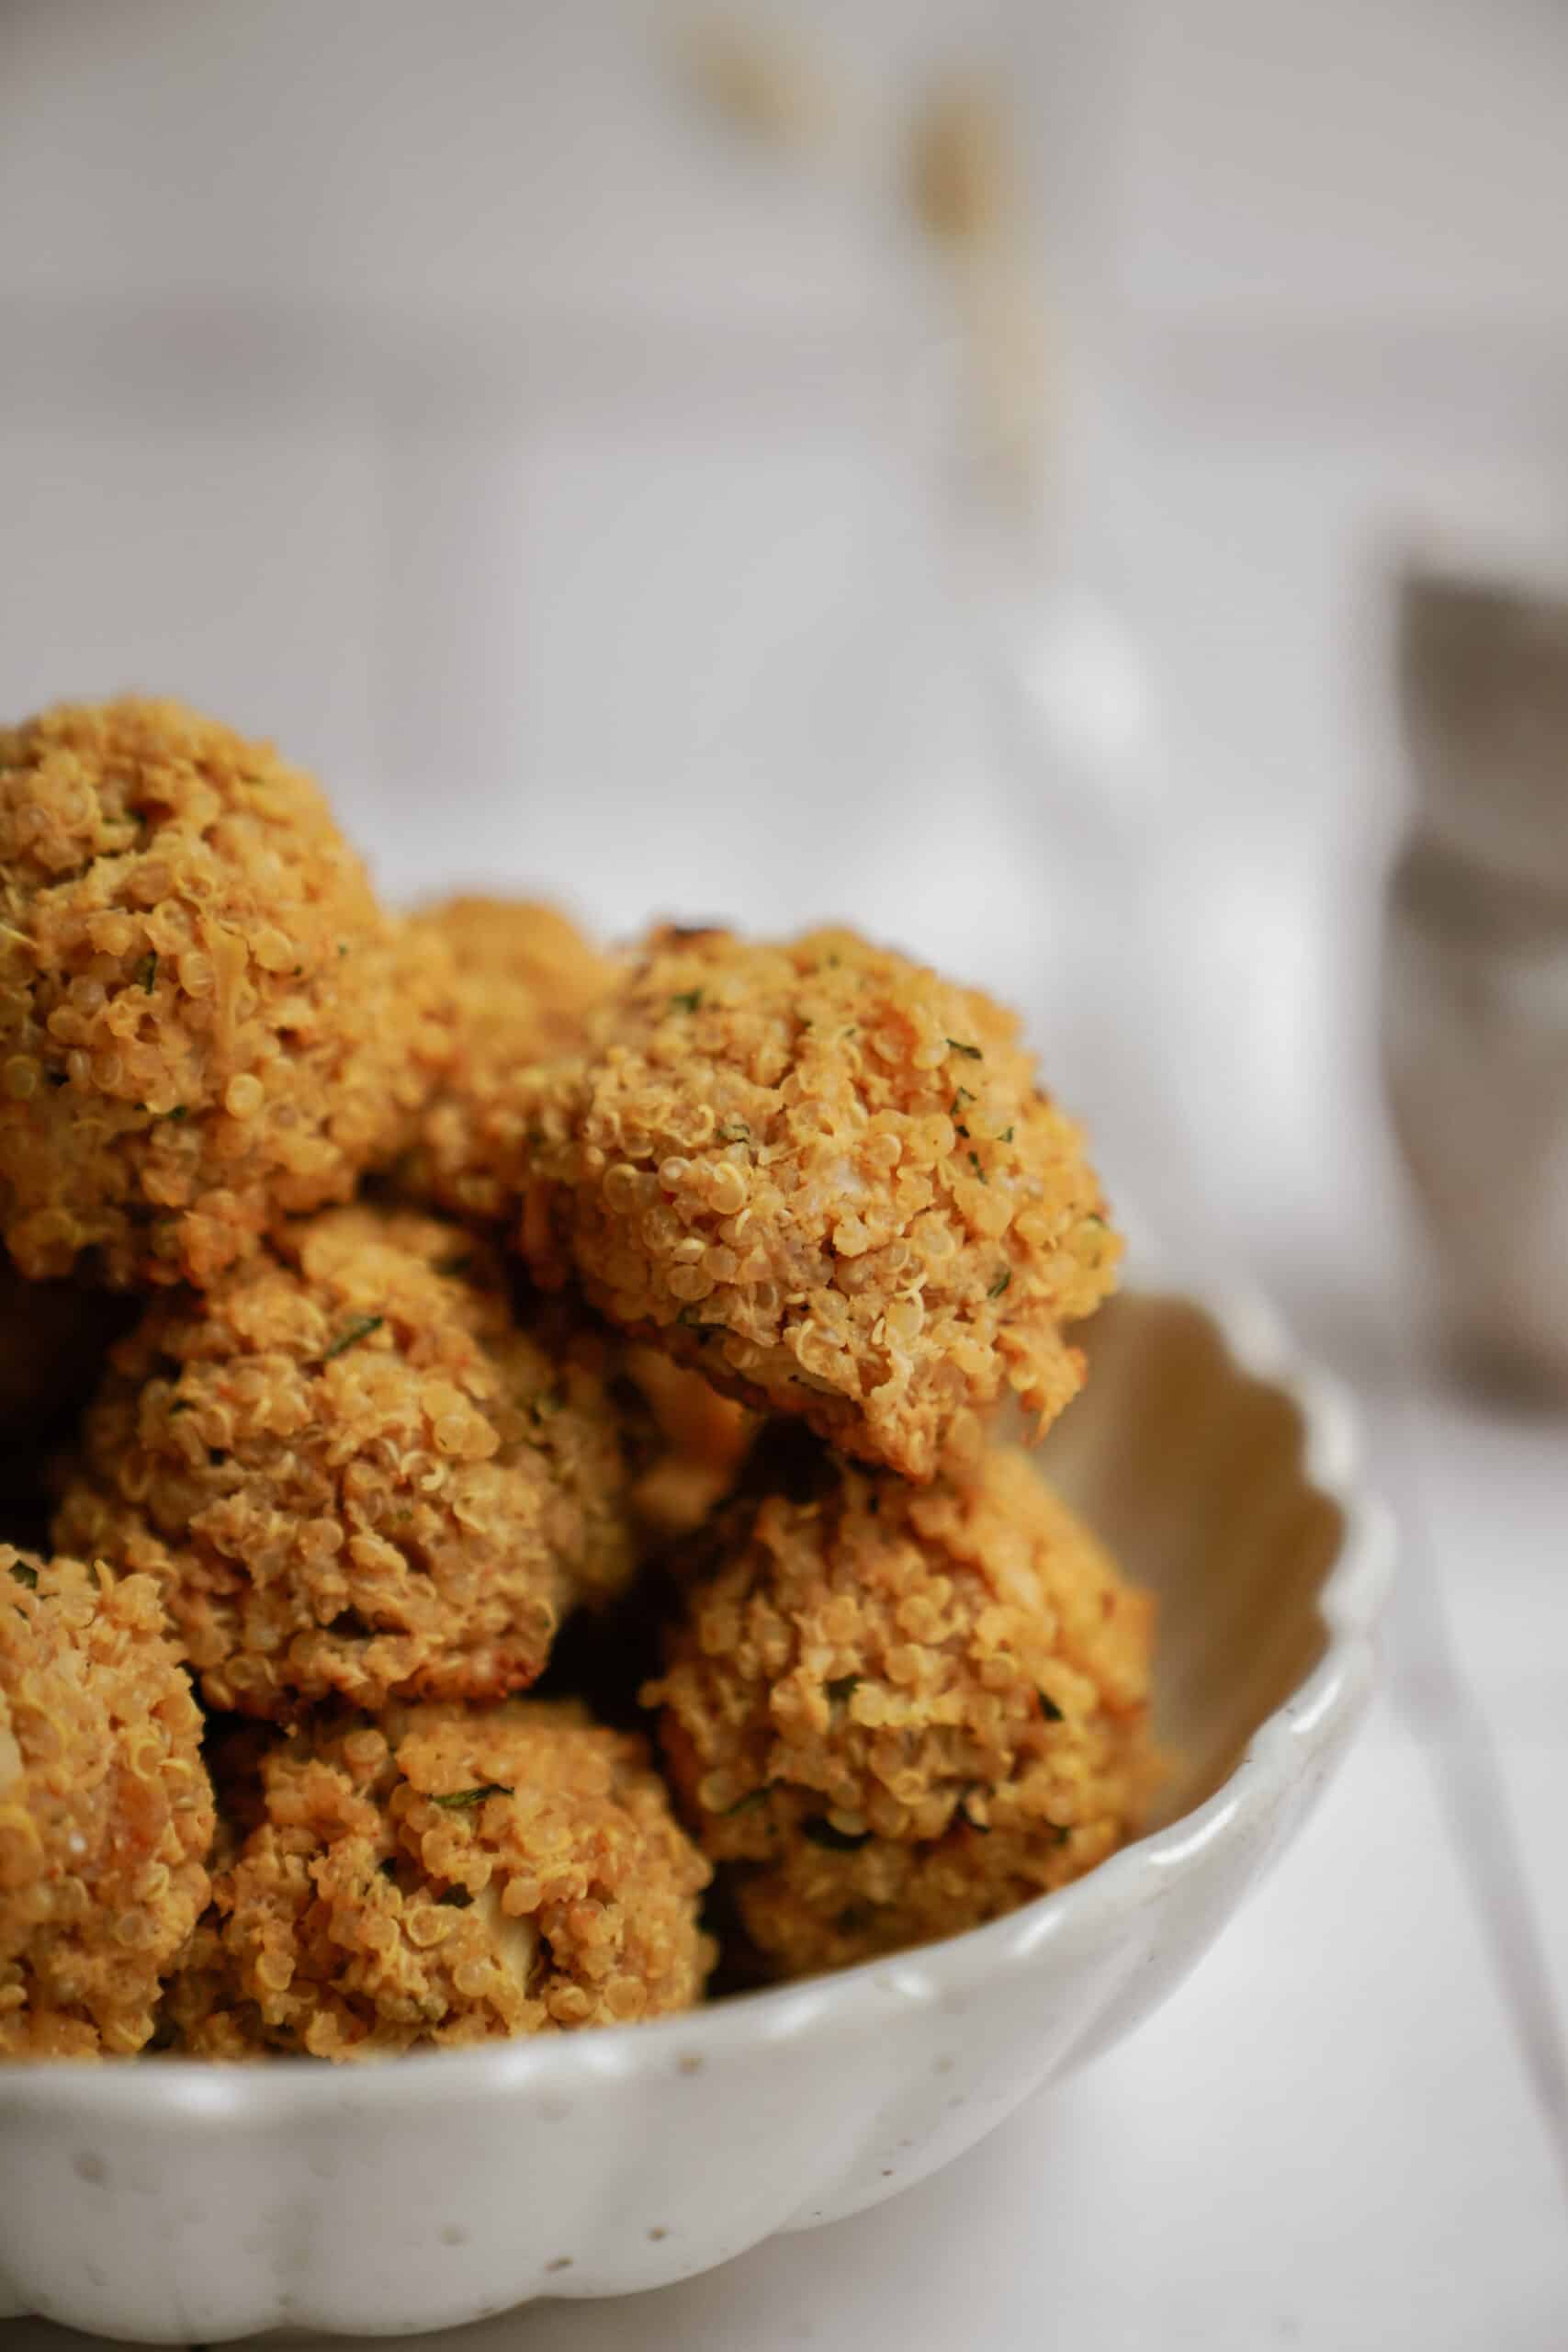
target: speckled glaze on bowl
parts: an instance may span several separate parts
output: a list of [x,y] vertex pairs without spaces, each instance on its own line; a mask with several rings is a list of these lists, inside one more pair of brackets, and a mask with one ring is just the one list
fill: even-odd
[[0,2309],[148,2341],[211,2341],[273,2327],[391,2334],[468,2322],[542,2295],[601,2296],[664,2284],[715,2266],[772,2233],[840,2218],[898,2192],[976,2142],[1033,2089],[1112,2044],[1178,1984],[1299,1826],[1344,1747],[1368,1692],[1391,1549],[1382,1513],[1358,1492],[1347,1412],[1257,1302],[1135,1283],[1091,1327],[1092,1380],[1044,1451],[1049,1470],[1140,1577],[1162,1594],[1159,1728],[1181,1758],[1159,1825],[1081,1882],[986,1928],[892,1960],[649,2025],[335,2071],[295,2061],[245,2069],[159,2061],[120,2067],[0,2068]]

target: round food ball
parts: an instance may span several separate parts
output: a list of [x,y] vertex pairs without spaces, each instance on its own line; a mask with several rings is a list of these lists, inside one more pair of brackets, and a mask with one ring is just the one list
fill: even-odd
[[499,1699],[538,1677],[561,1614],[576,1599],[610,1593],[630,1577],[637,1560],[617,1413],[590,1362],[553,1357],[515,1324],[508,1291],[493,1255],[464,1231],[423,1216],[357,1205],[282,1228],[265,1254],[235,1269],[206,1293],[162,1296],[114,1355],[112,1371],[85,1428],[82,1460],[57,1512],[57,1541],[158,1577],[174,1627],[210,1706],[280,1719],[329,1697],[376,1710],[400,1695]]
[[114,1286],[214,1279],[278,1216],[348,1197],[360,1173],[401,1148],[450,1049],[451,970],[442,941],[384,914],[313,782],[275,754],[175,703],[130,699],[96,707],[62,707],[0,734],[0,1226],[16,1265],[31,1279],[85,1271]]
[[1014,1449],[985,1455],[974,1485],[918,1487],[825,1462],[808,1499],[773,1496],[735,1505],[700,1541],[684,1619],[671,1637],[667,1671],[643,1696],[661,1708],[660,1732],[673,1782],[698,1842],[714,1860],[735,1865],[734,1892],[745,1929],[779,1975],[795,1976],[872,1957],[976,1925],[1084,1873],[1134,1828],[1154,1777],[1147,1725],[1153,1603],[1122,1581],[1111,1557]]
[[576,1274],[594,1306],[621,1326],[664,1347],[748,1403],[800,1415],[832,1445],[922,1480],[976,1451],[981,1415],[1009,1389],[1043,1426],[1077,1393],[1084,1368],[1063,1327],[1089,1313],[1111,1287],[1118,1250],[1077,1131],[1039,1091],[1012,1019],[986,999],[844,932],[816,932],[784,946],[748,944],[727,933],[662,932],[616,996],[590,1018],[583,1054],[518,1082],[532,1138],[521,1245],[545,1282]]
[[45,1559],[0,1546],[0,2058],[79,2057],[135,2052],[152,2038],[162,1985],[209,1897],[206,1860],[214,1829],[213,1799],[200,1755],[200,1718],[186,1677],[164,1632],[156,1589],[145,1577],[117,1581],[72,1559]]
[[532,1701],[481,1711],[431,1705],[393,1712],[380,1721],[316,1722],[263,1762],[259,1819],[215,1880],[215,1899],[168,2006],[178,2046],[207,2057],[241,2057],[273,2049],[341,2061],[665,2015],[697,2000],[713,1954],[698,1923],[698,1900],[710,1871],[676,1823],[641,1738],[594,1725],[579,1707]]
[[449,1070],[422,1120],[417,1146],[402,1169],[403,1182],[412,1193],[469,1218],[500,1221],[512,1213],[519,1195],[527,1122],[519,1110],[517,1079],[520,1069],[572,1050],[581,1040],[585,1014],[615,985],[616,970],[559,910],[544,903],[459,896],[414,918],[415,929],[431,933],[456,964],[454,1054]]

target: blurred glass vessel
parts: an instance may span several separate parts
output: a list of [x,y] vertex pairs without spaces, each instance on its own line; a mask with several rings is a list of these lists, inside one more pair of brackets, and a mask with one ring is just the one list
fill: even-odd
[[1383,1023],[1385,1073],[1397,1136],[1438,1251],[1450,1315],[1497,1368],[1568,1390],[1568,596],[1414,572],[1400,584],[1399,691],[1418,799],[1415,825],[1391,879],[1385,948]]

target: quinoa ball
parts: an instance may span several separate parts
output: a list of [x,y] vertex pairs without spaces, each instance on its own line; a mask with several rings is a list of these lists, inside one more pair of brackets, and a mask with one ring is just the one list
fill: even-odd
[[0,733],[0,1227],[16,1265],[30,1279],[66,1275],[77,1265],[113,1287],[213,1280],[279,1216],[349,1197],[361,1172],[401,1148],[451,1048],[452,973],[444,942],[384,914],[314,783],[276,755],[173,702],[131,700],[57,708]]
[[843,1965],[975,1926],[1085,1873],[1133,1830],[1155,1777],[1147,1724],[1153,1609],[1017,1449],[986,1453],[973,1485],[918,1487],[823,1460],[808,1499],[774,1495],[737,1504],[699,1542],[684,1616],[670,1637],[667,1670],[643,1695],[655,1706],[671,1780],[696,1839],[713,1860],[731,1866],[732,1891],[745,1930],[778,1976],[795,1976]]
[[1084,1374],[1063,1327],[1090,1312],[1111,1288],[1118,1249],[1077,1130],[1039,1090],[1012,1018],[986,999],[842,931],[818,931],[785,945],[749,944],[726,933],[662,931],[616,995],[590,1017],[582,1053],[516,1082],[530,1147],[520,1244],[543,1282],[577,1277],[595,1307],[750,1404],[800,1415],[834,1446],[923,1481],[977,1450],[981,1416],[1009,1390],[1042,1426],[1071,1400]]
[[375,1710],[395,1697],[500,1698],[537,1678],[562,1612],[579,1598],[615,1590],[637,1564],[617,1411],[591,1363],[551,1354],[518,1325],[494,1255],[463,1230],[421,1215],[355,1205],[280,1229],[265,1254],[235,1269],[207,1292],[164,1295],[116,1351],[56,1518],[56,1540],[157,1577],[177,1636],[211,1707],[282,1719],[329,1697]]
[[658,2016],[688,2007],[698,1998],[713,1954],[697,1919],[709,1869],[678,1826],[640,1737],[595,1726],[579,1706],[526,1701],[482,1710],[430,1704],[344,1722],[318,1720],[275,1747],[262,1765],[259,1817],[215,1880],[214,1901],[168,2004],[175,2046],[207,2057],[243,2057],[273,2049],[340,2061]]
[[431,935],[455,961],[455,1048],[450,1068],[421,1122],[417,1145],[400,1172],[411,1193],[472,1219],[500,1221],[511,1212],[519,1194],[526,1122],[518,1110],[517,1071],[571,1050],[581,1042],[584,1016],[615,987],[616,969],[558,909],[539,902],[459,896],[415,917],[415,929]]
[[162,1985],[209,1898],[206,1860],[214,1827],[212,1794],[200,1756],[200,1715],[163,1622],[155,1586],[142,1576],[114,1582],[104,1569],[21,1553],[0,1545],[0,2058],[66,2058],[136,2052],[152,2037]]

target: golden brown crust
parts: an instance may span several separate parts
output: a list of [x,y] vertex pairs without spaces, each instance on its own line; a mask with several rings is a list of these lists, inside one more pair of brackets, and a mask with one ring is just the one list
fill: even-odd
[[202,2056],[240,2057],[276,2049],[342,2061],[668,2014],[695,2002],[713,1955],[696,1916],[708,1869],[677,1826],[640,1738],[593,1725],[579,1707],[526,1702],[483,1711],[431,1706],[395,1712],[378,1723],[320,1721],[263,1764],[264,1815],[215,1883],[215,1901],[168,2003],[177,2044]]
[[517,1073],[531,1065],[572,1051],[581,1041],[585,1015],[609,994],[618,975],[615,964],[599,953],[562,911],[545,903],[460,896],[415,917],[413,926],[451,954],[457,967],[455,1049],[451,1066],[421,1122],[417,1146],[400,1170],[407,1191],[465,1217],[499,1222],[513,1211],[521,1188],[526,1123],[518,1111]]
[[593,1305],[633,1334],[649,1338],[743,1400],[800,1415],[830,1443],[920,1479],[975,1454],[982,1415],[1010,1388],[1042,1426],[1077,1391],[1083,1365],[1063,1326],[1089,1313],[1111,1287],[1118,1250],[1077,1131],[1039,1091],[1012,1019],[986,999],[843,932],[817,932],[782,947],[744,944],[725,932],[660,933],[616,996],[590,1016],[581,1055],[513,1080],[514,1122],[526,1133],[528,1170],[521,1243],[542,1281],[579,1277]]
[[[617,967],[597,949],[564,910],[546,901],[458,895],[421,910],[412,919],[418,925],[434,929],[447,941],[461,976],[492,983],[498,993],[490,1009],[497,1026],[521,1019],[526,1009],[539,1055],[577,1035],[581,1016],[615,986]],[[509,986],[516,994],[509,1004],[499,992]]]
[[805,1502],[774,1496],[737,1504],[700,1542],[686,1617],[671,1636],[667,1673],[643,1695],[662,1709],[660,1732],[672,1781],[699,1842],[713,1860],[737,1865],[735,1893],[747,1930],[781,1975],[840,1965],[976,1925],[1081,1874],[1116,1847],[1136,1820],[1153,1773],[1146,1722],[1153,1604],[1123,1583],[1108,1555],[1017,1451],[998,1449],[984,1456],[973,1487],[910,1487],[891,1477],[824,1464],[819,1490]]
[[206,1859],[213,1830],[213,1800],[200,1755],[200,1718],[186,1678],[165,1634],[155,1589],[144,1577],[118,1582],[71,1559],[45,1560],[2,1546],[0,1550],[0,2057],[79,2057],[135,2052],[151,2038],[161,1987],[209,1897]]
[[95,707],[62,707],[0,734],[0,1219],[13,1260],[29,1278],[66,1275],[76,1263],[114,1286],[216,1279],[278,1216],[348,1197],[360,1173],[402,1147],[450,1049],[452,969],[443,941],[383,914],[314,783],[275,754],[173,703],[129,699]]
[[507,1288],[491,1252],[468,1234],[432,1217],[359,1205],[284,1227],[265,1255],[236,1269],[205,1294],[161,1297],[125,1342],[85,1427],[83,1460],[57,1514],[57,1540],[159,1577],[174,1626],[211,1706],[282,1719],[329,1697],[376,1709],[395,1695],[499,1698],[537,1678],[562,1611],[580,1596],[614,1590],[636,1566],[616,1413],[591,1361],[553,1357],[514,1324]]

